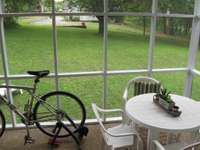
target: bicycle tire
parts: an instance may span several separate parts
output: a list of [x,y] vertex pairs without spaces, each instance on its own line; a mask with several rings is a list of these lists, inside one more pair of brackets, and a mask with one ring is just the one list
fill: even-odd
[[0,138],[2,136],[5,130],[5,124],[6,124],[4,115],[2,111],[0,109]]
[[[75,126],[72,132],[75,133],[77,133],[84,124],[85,123],[86,115],[86,111],[84,106],[80,99],[76,96],[70,93],[61,91],[55,91],[53,92],[47,93],[47,94],[41,97],[41,99],[44,101],[38,101],[35,105],[33,112],[33,116],[35,121],[36,121],[36,125],[40,130],[41,131],[45,134],[49,136],[54,137],[55,135],[55,130],[54,133],[51,129],[50,131],[42,125],[40,121],[38,121],[39,119],[39,114],[45,113],[47,112],[42,112],[42,108],[40,111],[39,109],[43,107],[44,102],[47,102],[48,104],[48,100],[50,101],[53,96],[53,104],[56,101],[54,97],[56,97],[63,96],[66,100],[73,100],[70,102],[75,102],[80,108],[81,116],[80,123],[75,125],[77,125],[76,129]],[[57,135],[58,138],[61,138],[66,137],[71,135],[68,133],[63,134]],[[52,127],[56,130],[56,122]],[[57,113],[58,112],[61,111],[60,109],[56,108]],[[66,110],[65,109],[64,113],[67,114]],[[51,113],[49,110],[47,111]]]

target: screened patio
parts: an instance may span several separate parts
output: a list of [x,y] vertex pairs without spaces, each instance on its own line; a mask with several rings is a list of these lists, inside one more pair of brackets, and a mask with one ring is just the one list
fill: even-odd
[[[96,103],[103,108],[123,108],[122,96],[125,86],[130,79],[139,76],[147,76],[155,78],[175,94],[191,98],[197,101],[200,101],[199,86],[200,88],[199,48],[200,26],[200,0],[195,0],[193,14],[184,13],[168,12],[164,13],[159,11],[159,0],[152,0],[151,10],[143,12],[109,11],[109,0],[102,1],[104,7],[102,12],[65,12],[56,10],[56,2],[53,0],[51,2],[51,11],[37,12],[30,11],[18,12],[4,12],[4,0],[0,0],[0,48],[1,52],[0,71],[0,83],[5,85],[26,84],[30,85],[34,77],[25,73],[28,70],[39,70],[46,69],[50,70],[50,74],[44,79],[44,86],[39,87],[43,94],[49,91],[57,91],[62,90],[74,93],[82,100],[86,108],[87,115],[86,124],[96,124],[97,121],[92,111],[91,103]],[[74,34],[69,32],[69,39],[62,40],[63,32],[58,25],[56,18],[66,16],[90,16],[94,17],[103,16],[104,29],[102,35],[95,44],[100,45],[97,51],[86,51],[87,55],[78,51],[68,55],[70,59],[64,57],[64,53],[68,54],[68,47],[70,44],[70,37]],[[126,54],[126,49],[121,51],[116,47],[121,44],[116,40],[115,42],[111,41],[112,37],[110,18],[115,17],[144,17],[149,18],[150,28],[146,36],[146,46],[143,50],[145,55],[140,54],[141,49],[133,49],[132,55]],[[15,42],[11,37],[16,33],[21,33],[26,31],[18,29],[20,32],[6,30],[4,26],[4,19],[12,16],[24,18],[29,17],[38,17],[43,18],[48,16],[51,20],[51,25],[48,30],[52,32],[46,33],[48,36],[47,42],[42,38],[38,40],[44,40],[43,45],[37,45],[39,54],[29,53],[22,49],[27,47],[21,47],[15,52],[15,47],[17,42],[21,42],[26,46],[26,36]],[[186,52],[184,56],[180,56],[182,52],[174,53],[172,49],[164,49],[164,54],[159,54],[159,43],[157,47],[158,36],[159,37],[164,35],[158,34],[158,24],[160,18],[181,19],[191,20],[192,27],[191,28],[190,40],[185,44],[187,48],[183,48]],[[24,124],[19,121],[16,114],[3,107],[3,111],[6,111],[7,122],[6,127],[9,129],[20,130],[24,128]],[[7,87],[7,95],[11,104],[17,104],[16,100],[21,101],[20,97],[15,98]],[[116,116],[114,117],[103,118],[105,122],[113,122],[120,121],[121,117]],[[115,29],[119,31],[115,36],[122,39],[126,37],[120,34],[120,27]],[[134,61],[134,59],[139,59],[136,63],[140,62],[142,64],[129,65],[129,61]],[[91,46],[89,42],[85,41],[89,43],[80,43],[83,47],[87,45]],[[65,51],[61,51],[61,45],[65,45]],[[134,41],[132,45],[137,45],[137,36]],[[93,61],[87,62],[87,58],[92,58]],[[33,32],[42,32],[42,28],[38,31],[34,30]],[[125,48],[132,47],[128,43]],[[14,53],[20,53],[22,52],[20,57]],[[25,105],[24,101],[17,105]],[[42,49],[49,49],[43,53]],[[32,36],[26,33],[27,38]],[[72,64],[68,70],[68,64]],[[114,52],[110,49],[117,49]],[[37,44],[37,40],[32,42]],[[64,42],[69,41],[68,45]],[[82,58],[86,61],[81,62]],[[92,126],[93,129],[98,126]],[[23,97],[27,98],[27,94]],[[125,39],[124,43],[128,42]],[[38,60],[39,64],[35,62]],[[71,46],[77,47],[72,44]],[[175,56],[171,59],[174,54]],[[81,40],[86,40],[82,38]],[[87,141],[87,136],[85,140]]]

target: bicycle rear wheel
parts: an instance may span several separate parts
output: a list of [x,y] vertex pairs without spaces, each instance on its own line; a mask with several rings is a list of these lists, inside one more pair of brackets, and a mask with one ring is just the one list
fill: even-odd
[[[48,135],[53,137],[59,129],[58,124],[58,122],[60,122],[69,128],[72,133],[74,133],[78,132],[83,125],[84,125],[86,117],[86,112],[83,104],[79,99],[79,98],[72,94],[66,92],[56,91],[55,92],[51,92],[41,97],[41,101],[38,101],[35,106],[34,109],[33,115],[36,122],[36,126],[44,133]],[[72,135],[68,132],[66,132],[65,128],[62,128],[58,135],[55,137],[66,137]],[[48,124],[49,126],[47,127],[44,126]],[[70,128],[69,126],[70,123]]]
[[0,111],[0,138],[2,136],[5,130],[5,118],[1,110]]

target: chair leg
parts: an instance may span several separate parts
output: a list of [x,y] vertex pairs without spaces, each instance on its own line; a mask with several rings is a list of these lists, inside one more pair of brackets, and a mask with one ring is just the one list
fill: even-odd
[[131,150],[134,150],[132,149],[137,150],[138,150],[138,143],[139,141],[137,136],[134,136],[133,146],[132,146]]

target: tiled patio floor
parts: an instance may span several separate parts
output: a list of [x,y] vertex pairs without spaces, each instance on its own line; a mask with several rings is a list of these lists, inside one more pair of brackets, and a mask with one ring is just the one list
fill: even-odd
[[[4,134],[0,139],[0,150],[55,150],[77,150],[75,142],[73,141],[71,137],[61,139],[60,142],[62,142],[57,148],[53,148],[47,144],[49,139],[49,137],[42,133],[39,129],[35,128],[30,130],[32,138],[36,140],[34,144],[30,144],[24,145],[24,137],[26,133],[25,129],[11,130],[6,130]],[[87,136],[82,140],[81,145],[82,150],[102,150],[101,139],[102,138],[98,124],[94,124],[92,125],[87,125],[88,129],[89,127],[89,132]],[[190,136],[183,135],[184,140],[190,140]],[[178,137],[174,137],[174,135],[169,136],[171,140],[175,139]],[[160,134],[161,142],[163,136],[166,137],[164,132],[164,134]],[[116,125],[116,123],[114,124],[108,124],[105,126],[110,127],[108,126]]]
[[[50,150],[54,149],[59,150],[76,150],[75,144],[71,138],[70,137],[61,139],[62,143],[62,144],[58,145],[60,146],[56,148],[52,148],[47,144],[49,138],[37,129],[31,129],[31,136],[35,139],[35,143],[34,144],[30,144],[24,145],[24,136],[26,133],[27,132],[23,129],[18,129],[20,130],[6,130],[3,136],[1,137],[0,142],[0,150]],[[89,129],[89,131],[88,136],[83,139],[81,145],[82,143],[82,150],[101,150],[101,142],[100,138],[101,135],[98,126],[94,125],[88,125]]]

